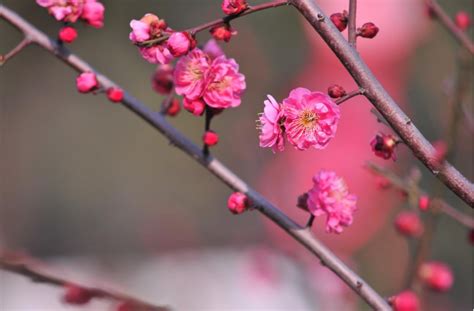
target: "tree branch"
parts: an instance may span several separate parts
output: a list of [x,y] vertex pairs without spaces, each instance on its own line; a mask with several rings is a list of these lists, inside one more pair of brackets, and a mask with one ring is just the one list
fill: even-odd
[[[324,245],[309,231],[299,225],[270,203],[266,198],[250,187],[234,173],[215,158],[211,156],[205,156],[198,146],[191,141],[175,128],[169,124],[163,116],[152,111],[144,104],[124,91],[124,97],[122,104],[149,124],[156,129],[176,146],[204,167],[233,190],[245,193],[253,204],[253,207],[263,214],[291,236],[303,246],[320,259],[321,263],[331,270],[351,288],[375,310],[391,310],[386,301]],[[29,35],[35,43],[51,53],[78,72],[94,71],[101,85],[106,88],[117,85],[107,77],[99,73],[83,60],[58,44],[14,12],[0,4],[0,15],[22,32]]]
[[367,98],[383,116],[398,135],[412,151],[419,160],[441,181],[459,197],[470,206],[474,208],[474,185],[468,180],[455,168],[447,162],[440,168],[437,162],[435,151],[433,147],[415,126],[409,117],[405,114],[391,97],[358,54],[348,43],[331,22],[326,22],[330,20],[313,0],[290,0],[290,3],[297,8],[300,12],[320,35],[346,68],[358,85],[365,90],[364,94]]
[[356,24],[356,16],[357,4],[357,0],[349,0],[349,6],[348,27],[348,41],[352,48],[356,49],[356,41],[357,37]]

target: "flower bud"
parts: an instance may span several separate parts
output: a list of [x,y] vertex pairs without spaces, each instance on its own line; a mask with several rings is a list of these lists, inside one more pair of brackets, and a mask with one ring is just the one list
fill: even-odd
[[246,195],[240,192],[234,192],[229,196],[227,204],[228,208],[232,214],[240,214],[244,212],[248,209],[249,205],[249,201]]
[[205,104],[203,100],[199,99],[194,100],[190,100],[186,98],[184,98],[183,103],[183,108],[191,113],[196,116],[201,116],[203,113],[205,109]]
[[347,94],[345,90],[342,86],[338,85],[333,85],[328,88],[328,95],[333,98],[339,98],[344,96]]
[[66,27],[62,27],[59,31],[58,37],[60,41],[67,43],[71,43],[76,39],[78,35],[76,29],[72,27],[68,26],[64,26]]
[[358,28],[358,32],[357,30],[358,35],[364,38],[368,38],[371,39],[375,37],[379,31],[379,28],[373,23],[369,22],[362,25],[362,27]]
[[181,108],[179,101],[177,98],[173,98],[168,107],[167,106],[166,114],[170,116],[175,116],[180,112]]
[[302,209],[306,211],[309,211],[307,202],[309,195],[308,193],[303,193],[302,195],[298,196],[297,201],[297,207]]
[[217,144],[219,140],[219,138],[218,134],[210,130],[205,132],[202,138],[205,145],[208,146],[213,146]]
[[346,29],[348,22],[347,12],[345,11],[342,13],[335,13],[330,16],[330,18],[333,23],[340,32],[344,31]]
[[228,23],[223,25],[214,27],[210,29],[210,32],[214,39],[218,40],[222,40],[226,42],[229,42],[232,36],[237,34],[237,31],[233,30]]
[[416,213],[412,212],[401,212],[396,216],[395,221],[395,226],[398,232],[403,235],[409,237],[418,237],[422,234],[424,229],[421,221],[419,217]]
[[192,49],[196,46],[196,40],[187,32],[174,32],[169,38],[167,42],[167,46],[169,50],[174,57],[179,57],[184,55],[188,53]]
[[109,100],[115,103],[118,103],[122,101],[124,96],[123,90],[119,89],[121,88],[113,87],[112,87],[107,90],[107,96]]
[[76,84],[77,90],[81,93],[87,93],[92,91],[98,88],[99,86],[96,75],[92,72],[82,72],[76,79]]
[[466,31],[469,27],[471,23],[470,17],[468,13],[464,11],[461,11],[457,13],[455,17],[455,22],[458,28],[459,28],[464,31]]
[[402,292],[395,296],[390,298],[389,301],[393,308],[393,311],[419,311],[420,309],[420,304],[419,300],[417,296],[414,292],[408,290]]
[[223,0],[221,7],[223,11],[226,15],[235,15],[240,13],[247,9],[248,7],[246,0]]
[[88,303],[91,299],[93,295],[92,294],[89,290],[74,284],[70,284],[66,285],[66,291],[63,297],[64,302],[71,304],[78,305],[80,305]]
[[453,281],[453,277],[452,272],[449,266],[441,262],[433,261],[431,262],[423,263],[420,268],[419,272],[419,276],[422,281],[430,288],[436,291],[443,292],[448,290],[452,287]]
[[430,199],[429,196],[425,195],[421,195],[419,198],[418,202],[418,206],[420,210],[426,211],[429,207],[430,203]]
[[159,65],[154,73],[152,77],[152,86],[154,90],[160,94],[161,94],[165,95],[170,93],[173,87],[173,67],[170,65]]
[[370,144],[372,149],[376,156],[386,159],[393,158],[391,159],[396,160],[395,149],[399,141],[392,135],[388,134],[378,133],[373,139]]

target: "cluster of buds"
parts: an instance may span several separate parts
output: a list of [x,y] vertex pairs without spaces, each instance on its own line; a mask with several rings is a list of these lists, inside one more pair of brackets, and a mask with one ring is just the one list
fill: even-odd
[[[365,38],[371,39],[375,37],[379,31],[379,28],[375,24],[371,22],[367,22],[357,29],[356,35]],[[349,18],[348,13],[345,9],[342,13],[338,12],[339,13],[334,13],[329,17],[332,22],[340,32],[344,31],[347,27]]]
[[[37,4],[48,9],[48,12],[57,20],[66,23],[74,23],[80,20],[93,27],[98,28],[103,27],[104,14],[105,8],[103,4],[96,0],[84,0],[80,1],[72,0],[36,0]],[[71,43],[78,37],[77,32],[75,28],[69,25],[61,28],[58,34],[58,38],[60,42]]]
[[[88,71],[90,72],[84,72],[79,75],[76,79],[76,86],[77,90],[81,93],[88,93],[95,92],[100,90],[100,86],[99,82],[95,73]],[[105,91],[108,99],[112,102],[117,103],[121,102],[123,100],[124,94],[123,90],[117,87],[110,87]]]
[[378,133],[372,140],[370,143],[371,148],[375,155],[384,159],[391,159],[396,160],[396,155],[395,150],[396,146],[401,142],[392,135],[388,134]]

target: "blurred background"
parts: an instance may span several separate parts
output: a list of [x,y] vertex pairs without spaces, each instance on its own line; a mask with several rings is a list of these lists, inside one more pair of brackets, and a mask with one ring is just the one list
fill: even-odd
[[[279,229],[256,212],[233,216],[225,208],[229,190],[150,127],[121,106],[112,104],[102,95],[80,95],[75,88],[76,73],[41,48],[31,45],[0,69],[0,248],[27,254],[43,260],[50,270],[88,285],[98,285],[128,292],[156,304],[167,304],[178,310],[368,310],[367,306],[338,279]],[[357,86],[319,38],[293,8],[281,7],[238,19],[231,24],[240,34],[222,46],[228,56],[236,59],[247,79],[247,89],[240,107],[227,111],[214,120],[213,127],[222,138],[212,152],[251,185],[303,225],[308,215],[295,207],[297,196],[311,188],[311,177],[321,168],[334,170],[347,181],[351,192],[359,197],[358,209],[352,226],[339,235],[324,233],[324,218],[315,222],[315,234],[385,297],[404,289],[411,256],[410,244],[394,230],[393,216],[408,205],[396,191],[377,189],[375,177],[363,167],[367,160],[374,161],[405,175],[416,165],[423,173],[422,186],[427,190],[439,188],[438,182],[415,160],[405,146],[398,148],[398,162],[378,160],[370,150],[369,142],[378,131],[391,132],[376,122],[367,99],[356,98],[342,105],[342,117],[337,135],[326,150],[299,152],[290,149],[275,155],[269,150],[259,148],[255,123],[267,93],[282,101],[296,85],[323,92],[335,82],[350,91]],[[380,27],[380,32],[374,40],[358,39],[358,50],[380,80],[430,141],[445,139],[449,112],[449,88],[455,75],[458,45],[438,24],[429,20],[421,0],[359,0],[358,25],[371,21]],[[139,99],[158,110],[164,98],[152,91],[150,79],[156,67],[144,61],[128,39],[130,21],[151,12],[166,20],[173,29],[184,29],[221,17],[220,0],[102,0],[106,8],[104,28],[98,30],[78,23],[79,37],[69,48]],[[424,310],[467,310],[473,307],[473,250],[467,239],[468,231],[449,219],[440,218],[429,258],[446,262],[453,270],[455,282],[449,293],[424,295]],[[74,310],[60,302],[61,289],[34,284],[20,276],[0,271],[0,310]],[[61,25],[34,1],[2,0],[2,4],[14,10],[54,38]],[[459,132],[453,162],[471,181],[473,177],[473,134],[464,124]],[[183,111],[170,121],[196,142],[200,143],[204,120]],[[0,19],[0,54],[5,54],[21,40],[21,33]],[[443,1],[439,2],[452,16],[460,9],[473,13],[473,2],[469,0]],[[320,0],[320,4],[328,14],[347,9],[348,1]],[[447,191],[442,194],[455,207],[472,215],[471,209]],[[109,303],[93,302],[83,310],[112,310]],[[204,44],[210,35],[202,32],[197,38]],[[467,95],[466,104],[472,103],[472,88]],[[253,5],[265,1],[248,1]]]

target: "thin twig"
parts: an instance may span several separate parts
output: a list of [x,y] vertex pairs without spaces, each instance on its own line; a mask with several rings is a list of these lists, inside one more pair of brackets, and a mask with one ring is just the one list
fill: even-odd
[[356,49],[357,30],[356,29],[356,16],[357,4],[357,0],[349,0],[349,6],[348,27],[348,41],[352,48]]
[[320,35],[346,68],[359,86],[365,90],[364,94],[367,98],[389,123],[393,129],[412,151],[415,156],[443,183],[450,189],[460,198],[470,206],[474,208],[474,185],[460,173],[457,169],[447,162],[440,169],[437,160],[435,149],[416,127],[411,120],[400,108],[373,74],[357,52],[350,46],[346,40],[332,23],[325,21],[329,20],[327,16],[313,0],[290,0],[290,3],[297,8],[300,12]]
[[4,55],[0,55],[0,66],[4,65],[7,61],[11,59],[15,56],[31,43],[31,40],[27,37],[26,37],[21,40],[11,51]]
[[42,283],[62,287],[72,284],[78,285],[89,293],[92,298],[99,298],[112,300],[118,302],[126,302],[135,308],[133,310],[148,311],[169,311],[170,309],[164,306],[156,306],[140,300],[131,296],[113,291],[94,287],[88,287],[80,285],[73,281],[44,272],[37,268],[31,260],[20,259],[11,259],[4,257],[0,257],[0,269],[24,276],[36,283]]
[[[234,173],[212,156],[205,156],[201,149],[170,124],[162,115],[156,113],[125,91],[122,104],[136,114],[166,137],[178,148],[187,154],[232,189],[246,194],[256,209],[272,221],[317,257],[321,263],[332,271],[351,288],[375,310],[391,310],[386,301],[358,275],[347,266],[310,232],[298,224],[273,205],[259,193],[250,187]],[[57,43],[17,14],[4,6],[0,4],[0,14],[9,22],[21,31],[30,35],[36,44],[48,51],[74,69],[79,72],[91,71],[95,72],[101,85],[107,88],[117,85],[107,77],[94,70],[89,64],[65,48],[61,48]]]
[[431,14],[438,19],[442,26],[463,46],[472,54],[474,54],[474,45],[469,36],[456,25],[451,18],[437,2],[436,0],[424,0]]
[[338,98],[335,102],[338,106],[339,105],[348,100],[356,96],[364,94],[364,90],[362,89],[357,89],[347,94],[342,97]]

